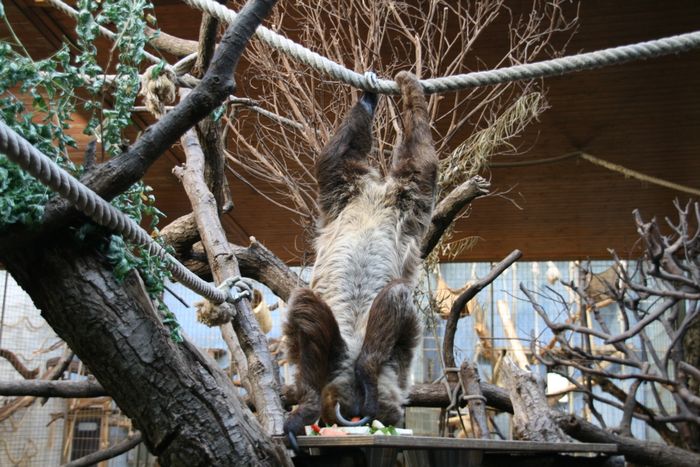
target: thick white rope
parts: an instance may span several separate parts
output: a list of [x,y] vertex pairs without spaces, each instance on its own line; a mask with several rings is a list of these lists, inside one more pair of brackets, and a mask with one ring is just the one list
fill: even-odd
[[150,237],[148,233],[132,220],[64,170],[0,120],[0,152],[51,189],[67,199],[95,222],[123,235],[128,240],[146,247],[150,254],[165,258],[165,265],[182,284],[217,304],[224,302],[230,295],[202,280],[186,268]]
[[[421,82],[426,93],[442,93],[480,86],[500,84],[515,81],[562,75],[566,73],[593,69],[615,64],[677,53],[700,47],[700,31],[665,38],[544,61],[498,69],[422,80]],[[325,75],[360,89],[386,94],[398,94],[399,90],[394,81],[385,79],[373,80],[366,76],[348,69],[260,25],[256,31],[257,37],[268,45],[313,68]],[[238,13],[212,0],[183,0],[188,4],[205,12],[229,24]]]

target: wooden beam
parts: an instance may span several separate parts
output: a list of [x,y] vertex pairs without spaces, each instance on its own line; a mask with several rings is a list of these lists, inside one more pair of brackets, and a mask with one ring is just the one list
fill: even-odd
[[409,450],[422,449],[442,449],[475,450],[495,452],[530,453],[537,452],[546,453],[580,452],[587,453],[617,453],[617,448],[616,444],[602,443],[556,443],[477,439],[464,439],[416,436],[357,436],[353,435],[336,437],[316,436],[299,436],[297,440],[300,447],[322,447],[326,448],[335,447],[370,447],[397,448]]

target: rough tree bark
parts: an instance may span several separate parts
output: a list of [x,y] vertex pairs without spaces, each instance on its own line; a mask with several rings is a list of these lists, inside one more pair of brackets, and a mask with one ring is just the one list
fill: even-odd
[[532,373],[520,368],[508,357],[502,370],[509,389],[514,414],[513,419],[513,437],[520,440],[546,442],[569,442],[570,440],[562,431],[558,425],[551,417],[544,389],[540,387]]
[[480,383],[480,379],[477,364],[473,362],[464,361],[460,368],[460,376],[464,389],[464,396],[467,396],[467,404],[470,416],[470,422],[474,438],[481,438],[486,439],[490,438],[485,407],[486,407],[485,398],[482,393]]
[[239,401],[236,388],[220,369],[191,345],[174,343],[163,326],[137,275],[133,274],[120,284],[114,277],[110,266],[97,259],[93,251],[82,248],[64,235],[40,248],[3,255],[3,259],[16,280],[30,295],[46,320],[77,354],[142,433],[149,450],[159,457],[160,465],[279,465],[284,457],[284,452],[266,436],[256,419]]

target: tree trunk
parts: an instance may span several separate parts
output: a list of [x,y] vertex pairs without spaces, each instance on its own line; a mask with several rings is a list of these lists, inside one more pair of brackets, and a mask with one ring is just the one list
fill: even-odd
[[571,441],[551,417],[544,390],[539,384],[531,372],[518,368],[512,360],[508,359],[503,368],[504,375],[508,386],[513,406],[513,438],[519,440],[554,443]]
[[29,293],[45,319],[76,353],[141,432],[150,451],[159,457],[160,465],[278,465],[284,461],[284,448],[271,441],[250,411],[240,403],[235,387],[214,362],[203,355],[190,343],[175,344],[160,321],[138,275],[134,272],[120,284],[113,276],[111,268],[71,238],[55,239],[43,248],[22,251],[0,252],[0,258],[21,286]]

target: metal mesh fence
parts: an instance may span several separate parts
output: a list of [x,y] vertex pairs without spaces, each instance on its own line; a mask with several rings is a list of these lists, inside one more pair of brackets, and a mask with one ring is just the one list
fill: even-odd
[[[546,371],[544,366],[532,364],[530,343],[534,340],[541,346],[553,344],[553,334],[519,289],[521,283],[536,294],[549,319],[561,323],[572,320],[579,324],[581,317],[574,316],[581,307],[574,292],[562,283],[579,282],[579,263],[572,261],[516,262],[490,285],[479,293],[470,305],[467,314],[459,320],[455,337],[455,360],[458,364],[465,359],[478,362],[482,380],[503,386],[498,374],[499,356],[506,354],[522,367],[526,364],[545,381],[551,393],[569,387],[570,383],[563,377]],[[418,357],[413,376],[415,382],[435,382],[443,375],[442,348],[445,320],[436,313],[426,313],[425,318],[426,328],[422,351]],[[486,275],[493,263],[451,263],[439,265],[439,274],[433,275],[422,285],[435,297],[456,296],[469,284]],[[556,402],[558,408],[584,417],[595,423],[599,423],[589,412],[581,392],[568,392]],[[600,317],[613,335],[622,331],[624,323],[616,303],[599,308]],[[654,323],[646,330],[652,345],[659,352],[668,348],[669,341],[667,334],[659,323]],[[609,405],[595,404],[607,426],[617,426],[622,416],[622,411]],[[631,428],[632,434],[641,439],[659,439],[658,434],[641,421],[634,419]],[[658,406],[650,385],[643,385],[637,396],[637,401],[655,410]],[[593,261],[585,265],[595,274],[603,274],[613,266],[612,261]],[[501,431],[507,434],[510,430],[510,418],[501,414],[495,420]],[[659,396],[666,409],[673,407],[670,393],[662,391]],[[633,380],[615,381],[623,391],[629,391]],[[592,392],[598,397],[611,398],[595,385]],[[595,329],[600,329],[599,323],[591,316],[587,316],[588,323]],[[593,338],[594,351],[603,349],[603,342]],[[622,371],[620,366],[610,365],[606,370],[614,374]],[[641,341],[637,338],[629,340],[635,349],[641,349]],[[570,377],[580,378],[580,372],[570,370]],[[415,422],[420,431],[425,431],[424,422]],[[583,342],[579,341],[571,344],[583,347]],[[436,424],[432,433],[437,434]],[[628,270],[635,269],[631,263]],[[439,299],[435,306],[440,307]]]
[[[44,467],[57,466],[95,451],[106,448],[123,440],[132,428],[129,419],[122,414],[110,398],[70,399],[51,398],[47,400],[33,397],[0,397],[0,466]],[[65,345],[43,319],[29,297],[5,271],[0,271],[0,351],[4,358],[0,358],[0,380],[7,381],[44,377],[59,361],[66,350]],[[154,460],[141,446],[120,456],[98,464],[101,467],[154,466]],[[74,357],[64,375],[64,379],[78,380],[87,378],[87,371],[78,359]]]

